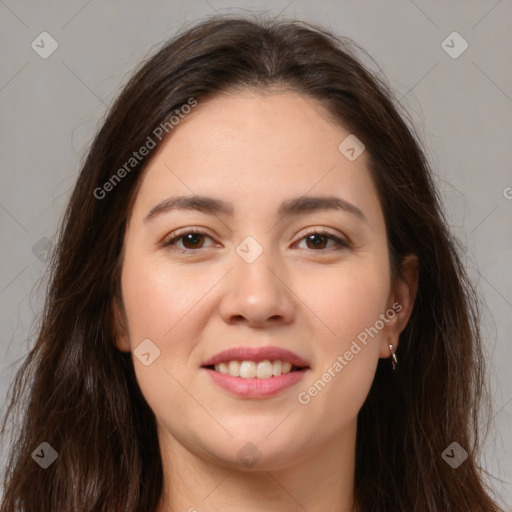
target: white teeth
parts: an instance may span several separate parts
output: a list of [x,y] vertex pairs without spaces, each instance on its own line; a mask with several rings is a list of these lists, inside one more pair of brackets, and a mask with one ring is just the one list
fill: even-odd
[[273,370],[272,363],[268,360],[264,361],[262,361],[257,364],[256,370],[256,374],[257,378],[264,379],[272,377],[273,373]]
[[230,361],[228,364],[228,373],[233,376],[238,377],[240,374],[240,362],[238,361]]
[[272,362],[269,360],[265,360],[257,363],[252,361],[241,361],[231,360],[214,365],[215,371],[233,376],[233,377],[248,378],[254,378],[265,379],[279,376],[290,372],[293,364],[288,361],[276,360]]
[[243,361],[240,365],[240,377],[245,378],[252,378],[256,377],[256,365],[254,362],[250,361]]

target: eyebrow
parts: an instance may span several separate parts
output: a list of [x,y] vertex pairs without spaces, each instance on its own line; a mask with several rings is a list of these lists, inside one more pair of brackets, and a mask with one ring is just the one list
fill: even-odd
[[[171,211],[182,209],[187,210],[196,210],[209,214],[225,214],[232,217],[234,212],[233,205],[224,201],[205,196],[191,195],[189,196],[177,196],[166,199],[162,201],[152,208],[145,217],[144,222],[150,222],[158,217]],[[305,214],[322,210],[341,210],[353,214],[362,221],[368,222],[363,212],[355,205],[345,200],[338,197],[320,197],[303,196],[284,201],[280,206],[278,210],[278,216]]]

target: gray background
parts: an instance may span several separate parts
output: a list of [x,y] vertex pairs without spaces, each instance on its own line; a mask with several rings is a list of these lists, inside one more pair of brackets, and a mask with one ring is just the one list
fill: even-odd
[[[465,257],[468,271],[485,303],[483,328],[494,402],[494,428],[485,445],[483,461],[489,471],[504,482],[492,481],[495,488],[503,497],[506,510],[512,510],[512,345],[512,176],[510,158],[512,126],[512,4],[510,0],[446,1],[395,0],[391,1],[317,1],[233,2],[216,0],[174,1],[121,1],[77,0],[60,2],[0,0],[0,101],[1,115],[0,136],[1,165],[0,209],[1,247],[0,289],[1,351],[0,398],[4,412],[6,394],[21,359],[33,343],[34,322],[42,306],[43,275],[46,267],[44,251],[54,236],[84,153],[107,109],[134,67],[158,44],[174,34],[178,28],[212,13],[262,11],[321,24],[336,33],[352,38],[374,57],[405,108],[411,113],[434,170],[452,229],[466,247]],[[30,45],[45,30],[59,43],[56,51],[44,60]],[[454,30],[470,45],[458,58],[451,58],[441,44]],[[447,41],[453,52],[461,48],[459,40]]]

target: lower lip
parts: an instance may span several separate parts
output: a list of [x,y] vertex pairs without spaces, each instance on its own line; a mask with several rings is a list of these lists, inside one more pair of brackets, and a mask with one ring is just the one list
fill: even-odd
[[234,377],[230,375],[206,368],[213,381],[223,389],[237,396],[248,398],[266,398],[277,394],[281,391],[299,382],[304,376],[308,369],[295,371],[275,377],[271,377],[266,379]]

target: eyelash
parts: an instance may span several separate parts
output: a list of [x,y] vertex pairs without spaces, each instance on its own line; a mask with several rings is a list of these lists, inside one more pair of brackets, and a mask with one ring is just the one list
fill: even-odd
[[[212,237],[205,232],[197,229],[189,229],[185,231],[179,230],[171,233],[162,243],[161,246],[182,253],[188,253],[190,254],[198,251],[203,248],[193,249],[182,249],[176,246],[175,242],[190,234],[197,234],[212,238]],[[337,251],[351,248],[351,244],[335,236],[328,231],[315,229],[309,229],[299,241],[301,241],[314,234],[316,235],[325,236],[337,243],[338,247],[333,249]],[[328,251],[330,249],[306,249],[308,252],[315,253]]]

